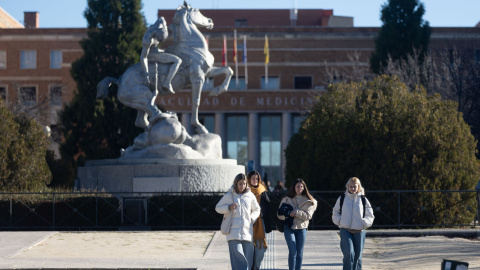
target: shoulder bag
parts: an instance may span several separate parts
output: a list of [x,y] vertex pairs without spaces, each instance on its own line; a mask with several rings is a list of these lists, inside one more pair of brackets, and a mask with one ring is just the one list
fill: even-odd
[[[232,210],[231,209],[230,213],[224,214],[223,219],[221,225],[221,231],[223,235],[227,235],[230,234],[231,227],[234,216],[235,216],[236,208]],[[233,193],[232,191],[232,203],[234,202],[234,198]]]

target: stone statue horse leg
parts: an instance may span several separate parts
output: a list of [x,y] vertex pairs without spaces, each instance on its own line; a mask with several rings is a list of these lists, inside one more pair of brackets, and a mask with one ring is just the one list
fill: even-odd
[[198,110],[200,105],[201,93],[202,88],[205,81],[205,73],[202,69],[198,64],[193,64],[190,68],[190,79],[192,91],[192,109],[191,124],[195,129],[196,134],[205,134],[209,133],[207,129],[199,122],[198,117]]
[[221,75],[225,75],[225,79],[220,85],[216,87],[210,92],[210,96],[216,96],[222,93],[227,91],[231,78],[233,74],[233,70],[229,67],[227,66],[217,67],[213,66],[209,71],[207,75],[205,76],[210,77],[215,77]]
[[[104,99],[108,94],[110,85],[114,84],[118,85],[117,98],[123,104],[127,106],[138,110],[137,117],[135,122],[135,126],[146,129],[159,119],[172,117],[167,113],[162,113],[155,104],[156,93],[152,92],[146,83],[139,83],[139,81],[143,79],[136,70],[140,69],[140,65],[136,64],[135,66],[131,67],[122,75],[120,80],[112,77],[107,77],[98,83],[97,88],[97,98]],[[149,118],[147,121],[147,114]]]

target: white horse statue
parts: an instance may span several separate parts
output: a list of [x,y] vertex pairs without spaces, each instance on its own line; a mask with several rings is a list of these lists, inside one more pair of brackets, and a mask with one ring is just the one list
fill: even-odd
[[[185,1],[183,5],[179,6],[175,14],[171,28],[174,38],[174,43],[166,52],[176,55],[182,59],[182,64],[172,80],[172,86],[175,91],[190,85],[192,90],[192,110],[191,123],[198,135],[208,133],[207,129],[198,121],[198,109],[200,104],[201,92],[206,77],[213,77],[224,74],[226,79],[210,92],[210,96],[215,96],[227,90],[233,72],[230,67],[213,67],[214,57],[208,50],[208,46],[204,37],[197,27],[214,28],[212,20],[203,16],[199,10],[191,7]],[[171,113],[164,113],[158,109],[155,103],[158,92],[152,91],[141,66],[139,62],[128,68],[119,78],[105,77],[97,86],[97,98],[105,98],[108,94],[109,86],[113,83],[118,85],[117,96],[120,102],[127,106],[138,110],[135,126],[148,129],[160,119],[172,117]],[[155,63],[149,61],[149,77],[158,79],[157,85],[162,85],[170,68],[170,64]]]

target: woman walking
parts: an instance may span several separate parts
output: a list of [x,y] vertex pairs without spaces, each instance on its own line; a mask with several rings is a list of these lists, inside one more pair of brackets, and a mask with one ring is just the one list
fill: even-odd
[[348,180],[346,187],[347,189],[343,195],[338,198],[333,209],[332,222],[340,228],[340,245],[343,255],[343,270],[362,270],[362,256],[365,240],[365,229],[372,226],[374,219],[373,210],[370,203],[364,195],[364,190],[359,179],[357,177],[353,177]]
[[250,270],[252,267],[254,249],[252,239],[254,222],[256,221],[260,214],[260,208],[255,197],[247,185],[245,174],[238,174],[234,180],[233,185],[221,199],[216,206],[215,210],[221,214],[227,214],[235,210],[232,221],[230,233],[225,236],[228,243],[232,270]]
[[278,219],[285,220],[284,229],[284,234],[289,251],[288,262],[289,270],[301,270],[303,256],[303,252],[306,236],[306,230],[315,210],[317,207],[317,202],[309,193],[305,182],[301,179],[295,179],[286,194],[282,199],[277,213]]
[[256,171],[250,171],[247,176],[247,181],[248,185],[251,189],[251,192],[255,195],[257,202],[260,206],[261,210],[260,219],[259,217],[253,226],[253,232],[254,252],[252,270],[259,270],[265,254],[267,248],[266,237],[266,233],[271,233],[270,210],[270,200],[267,193],[267,188],[265,184],[261,179],[260,174]]

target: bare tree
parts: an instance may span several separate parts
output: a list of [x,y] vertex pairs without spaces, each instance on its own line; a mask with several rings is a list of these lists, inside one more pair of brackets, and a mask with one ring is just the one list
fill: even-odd
[[346,55],[349,60],[350,65],[338,66],[325,64],[325,75],[326,73],[325,82],[325,86],[331,83],[342,82],[359,82],[373,78],[373,74],[369,72],[369,66],[368,61],[362,61],[363,54],[359,51],[355,51]]

